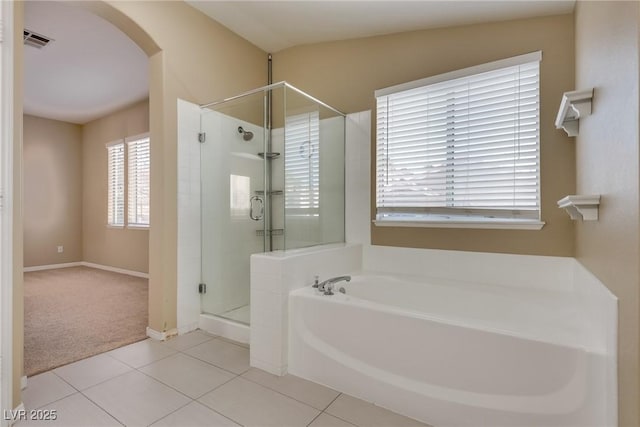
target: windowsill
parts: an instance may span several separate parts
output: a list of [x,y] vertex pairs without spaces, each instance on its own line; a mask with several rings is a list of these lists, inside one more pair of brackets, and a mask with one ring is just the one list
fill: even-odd
[[481,218],[477,218],[433,219],[408,220],[390,219],[380,219],[372,221],[375,226],[390,227],[411,227],[434,228],[484,229],[528,230],[540,230],[545,225],[544,221],[524,219],[509,219]]
[[126,229],[139,230],[149,230],[151,226],[141,225],[112,225],[108,224],[107,227],[109,229],[115,229],[122,230]]
[[127,225],[128,230],[129,229],[138,230],[149,230],[150,226],[146,225]]

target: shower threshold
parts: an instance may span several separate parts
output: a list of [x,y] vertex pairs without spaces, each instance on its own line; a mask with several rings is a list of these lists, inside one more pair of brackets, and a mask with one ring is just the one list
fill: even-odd
[[247,325],[251,324],[250,323],[250,307],[248,304],[241,306],[225,312],[217,315],[220,317]]
[[198,327],[203,330],[209,333],[242,343],[249,344],[250,332],[249,325],[236,320],[231,320],[222,316],[205,313],[201,313],[199,316]]

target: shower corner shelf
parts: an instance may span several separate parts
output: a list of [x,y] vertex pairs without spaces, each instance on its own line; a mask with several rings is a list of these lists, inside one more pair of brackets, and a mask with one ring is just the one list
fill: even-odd
[[587,90],[564,92],[558,113],[555,122],[556,129],[564,129],[568,136],[573,137],[578,135],[579,131],[579,120],[583,117],[590,115],[592,111],[593,88]]
[[276,159],[280,157],[280,153],[278,152],[271,152],[263,153],[265,152],[261,152],[257,154],[259,157],[264,158],[266,157],[269,161],[270,160]]
[[598,212],[600,201],[600,195],[568,195],[557,202],[559,208],[565,209],[573,221],[574,220],[598,220]]

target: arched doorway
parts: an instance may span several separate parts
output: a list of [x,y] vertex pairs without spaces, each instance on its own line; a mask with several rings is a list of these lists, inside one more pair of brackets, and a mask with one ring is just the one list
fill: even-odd
[[[13,375],[3,375],[2,400],[4,410],[14,409],[21,404],[21,389],[24,385],[23,368],[23,343],[24,335],[22,270],[23,266],[21,237],[23,228],[20,206],[22,205],[22,166],[20,156],[15,154],[22,150],[22,137],[21,133],[22,123],[21,80],[11,82],[14,91],[12,103],[12,127],[5,129],[11,134],[6,140],[12,142],[13,152],[8,161],[11,166],[11,177],[4,183],[13,189],[13,196],[10,205],[13,209],[13,220],[10,226],[14,237],[13,242],[2,249],[13,253],[13,257],[3,267],[11,266],[13,285],[7,295],[3,295],[3,304],[7,304],[7,300],[11,300],[10,306],[12,310],[3,310],[3,330],[13,332],[5,335],[11,337],[2,344],[3,373],[12,371]],[[155,100],[162,100],[162,86],[158,83],[163,72],[162,53],[155,41],[137,23],[116,7],[106,2],[101,1],[91,2],[69,2],[72,6],[86,9],[112,23],[136,43],[150,57],[149,66],[150,81],[154,82],[149,89],[149,98]],[[11,58],[2,64],[11,67],[14,75],[21,75],[23,70],[22,53],[22,39],[20,35],[24,27],[24,4],[17,2],[11,2],[13,7],[2,7],[9,12],[2,15],[12,23],[4,27],[12,29],[13,37],[8,39],[11,43]],[[163,127],[151,125],[150,134],[158,144],[157,157],[162,159]],[[149,114],[151,123],[162,123],[163,108],[153,107]],[[150,308],[158,298],[150,296],[148,304]],[[154,287],[154,283],[151,279],[150,288]],[[157,294],[156,288],[150,294]],[[6,317],[7,312],[11,317]]]

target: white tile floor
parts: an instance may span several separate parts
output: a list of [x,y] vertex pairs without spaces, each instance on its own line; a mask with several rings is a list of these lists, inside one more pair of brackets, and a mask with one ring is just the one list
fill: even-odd
[[363,401],[291,375],[277,377],[249,366],[249,348],[197,331],[161,343],[148,340],[137,343],[29,378],[23,398],[27,410],[38,409],[57,410],[57,421],[20,421],[15,426],[55,426],[76,427],[113,426],[170,426],[189,427],[212,426],[242,426],[383,427],[425,426],[426,425]]

